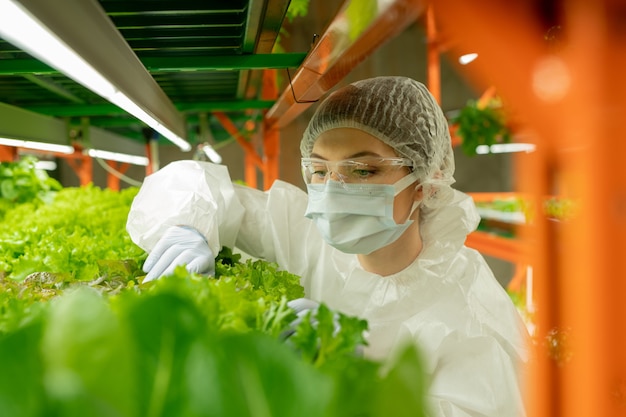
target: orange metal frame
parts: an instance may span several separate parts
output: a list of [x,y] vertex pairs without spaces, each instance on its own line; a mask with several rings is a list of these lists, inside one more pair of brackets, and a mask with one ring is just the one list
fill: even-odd
[[[120,191],[120,178],[107,172],[107,188],[116,191]],[[120,173],[123,174],[127,171],[131,164],[125,163],[120,163],[113,161],[107,160],[106,163],[108,166]]]
[[[508,261],[517,265],[515,278],[511,280],[511,284],[519,285],[519,271],[526,269],[521,266],[528,264],[528,250],[524,242],[501,237],[480,231],[476,231],[469,235],[466,241],[466,245],[479,251],[484,254]],[[441,106],[440,55],[448,51],[450,47],[450,40],[445,41],[437,27],[434,4],[432,2],[427,5],[425,27],[427,38],[427,88]],[[475,201],[493,201],[493,199],[510,197],[499,194],[485,193],[471,194]],[[483,105],[494,96],[496,90],[494,86],[489,86],[478,100],[478,106]],[[457,146],[461,145],[461,139],[456,133],[457,128],[456,124],[451,124],[450,131],[452,146]]]
[[[263,135],[263,141],[261,155],[257,151],[252,143],[245,139],[237,127],[224,112],[216,111],[212,113],[225,129],[237,142],[244,151],[244,180],[247,185],[254,188],[258,188],[257,173],[258,169],[263,176],[263,188],[268,189],[275,180],[278,179],[279,171],[279,159],[280,137],[278,127],[269,124],[264,117],[262,129]],[[276,74],[276,70],[272,69],[266,69],[263,74],[263,83],[261,93],[262,99],[267,100],[276,99],[277,95]]]
[[[412,0],[394,0],[385,2],[369,22],[363,22],[366,17],[359,15],[360,20],[350,19],[348,9],[359,6],[359,2],[346,0],[324,33],[320,36],[300,67],[291,77],[291,84],[281,95],[266,115],[267,123],[271,126],[284,127],[330,90],[375,50],[391,38],[400,33],[408,26],[413,23],[422,12],[424,2]],[[361,27],[362,23],[367,23],[366,27]],[[359,36],[354,36],[355,30]]]
[[17,148],[12,146],[0,145],[0,162],[9,162],[15,160],[17,156]]
[[[74,145],[75,149],[75,152],[71,154],[67,154],[48,151],[37,151],[37,152],[65,159],[78,177],[81,186],[88,184],[92,181],[92,160],[90,156],[84,155],[78,145]],[[18,151],[23,148],[4,146],[0,146],[0,161],[4,161],[8,162],[13,161],[18,157]],[[25,151],[29,151],[29,149],[22,149]]]
[[[532,243],[519,239],[506,238],[479,231],[475,231],[469,235],[466,241],[466,245],[479,251],[484,254],[508,261],[515,264],[527,265],[530,261],[530,252],[529,245]],[[467,193],[472,197],[475,202],[490,202],[498,200],[505,200],[519,197],[521,194],[514,192],[499,192],[495,193]],[[510,227],[518,234],[523,225],[518,225]]]
[[[622,140],[622,115],[626,114],[626,45],[623,34],[623,2],[607,0],[590,1],[572,0],[559,3],[562,12],[559,23],[564,33],[561,49],[556,51],[545,42],[545,30],[534,2],[522,2],[439,0],[436,4],[438,21],[443,31],[461,47],[472,48],[480,57],[464,70],[472,82],[481,85],[496,85],[501,96],[534,134],[537,150],[532,156],[516,160],[518,190],[538,197],[555,193],[580,199],[581,207],[575,220],[556,224],[538,219],[526,232],[535,242],[529,246],[535,276],[536,314],[538,340],[536,344],[527,391],[528,415],[534,417],[575,416],[617,416],[626,413],[626,333],[625,328],[626,308],[622,298],[626,291],[623,255],[626,251],[626,171],[621,160],[626,153],[626,141]],[[556,346],[569,361],[557,361],[548,353],[547,334],[552,330],[568,332],[567,343]]]

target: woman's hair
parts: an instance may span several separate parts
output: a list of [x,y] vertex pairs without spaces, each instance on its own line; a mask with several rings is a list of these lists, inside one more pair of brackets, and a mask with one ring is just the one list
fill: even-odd
[[336,128],[355,128],[367,132],[394,149],[398,155],[410,159],[417,174],[424,193],[422,204],[428,207],[436,207],[447,203],[452,193],[450,186],[454,181],[453,175],[455,168],[448,123],[439,105],[424,85],[417,81],[406,77],[392,76],[383,76],[355,82],[336,91],[330,95],[320,104],[309,123],[303,135],[300,148],[303,157],[310,157],[315,140],[325,131]]

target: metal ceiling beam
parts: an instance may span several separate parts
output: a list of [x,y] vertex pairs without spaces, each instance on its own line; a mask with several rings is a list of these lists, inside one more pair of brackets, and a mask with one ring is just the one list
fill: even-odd
[[336,16],[297,71],[292,76],[291,86],[286,89],[266,115],[267,124],[279,128],[284,127],[325,94],[386,41],[402,32],[425,11],[425,1],[417,0],[397,0],[382,2],[371,0],[346,0]]
[[174,12],[177,14],[211,14],[242,13],[245,11],[245,1],[212,1],[184,0],[162,1],[142,2],[123,0],[113,1],[109,0],[105,3],[108,15],[124,15],[140,13],[147,14],[168,14]]
[[[247,70],[271,68],[275,69],[296,68],[301,65],[307,53],[286,53],[282,54],[225,55],[159,58],[149,57],[140,58],[141,62],[149,72],[205,71],[240,70]],[[49,74],[58,74],[58,71],[35,59],[6,59],[0,61],[0,75]]]
[[248,70],[274,68],[278,69],[291,68],[296,68],[302,63],[306,56],[306,53],[295,53],[273,54],[264,54],[236,55],[214,56],[186,57],[158,58],[144,58],[141,60],[146,67],[151,72],[176,71],[185,71],[194,70],[198,71],[221,70]]
[[84,100],[76,96],[71,92],[66,89],[62,86],[51,80],[41,76],[30,74],[24,74],[23,77],[29,81],[49,91],[67,99],[75,103],[84,104]]
[[[133,118],[113,117],[115,118],[107,117],[105,118],[91,117],[90,120],[91,125],[102,128],[114,128],[133,127],[140,128],[144,127],[143,123]],[[253,118],[256,119],[256,116],[238,112],[236,113],[229,114],[229,119],[235,122],[247,121]],[[194,113],[187,116],[186,119],[189,125],[194,125],[199,123],[199,115]]]
[[[243,51],[258,54],[271,54],[278,37],[285,16],[290,3],[290,0],[250,0],[248,6],[248,11],[243,42]],[[262,77],[263,71],[242,71],[239,75],[239,79],[237,91],[237,98],[242,99],[250,99],[260,97],[260,92],[262,84]],[[273,67],[265,67],[269,69]]]
[[[248,15],[246,21],[246,31],[244,37],[244,51],[250,51],[256,54],[270,54],[274,48],[289,6],[290,0],[251,0],[248,6]],[[260,96],[263,82],[263,71],[242,71],[239,75],[239,81],[237,89],[237,98],[242,99],[250,99]],[[260,3],[264,7],[259,7]],[[261,22],[260,26],[257,22]]]
[[[87,116],[109,116],[123,114],[127,114],[118,107],[112,104],[104,103],[105,104],[82,105],[64,105],[42,106],[23,106],[24,109],[46,115],[60,117]],[[251,100],[229,101],[217,101],[185,103],[178,103],[175,105],[178,111],[185,112],[218,111],[236,111],[254,109],[268,109],[276,102],[272,100]]]
[[54,1],[30,0],[20,0],[21,5],[94,68],[136,104],[160,123],[182,138],[187,136],[184,118],[148,72],[96,0],[58,0]]
[[[258,53],[271,53],[275,44],[284,20],[290,1],[288,0],[264,0],[264,9],[260,15],[255,17],[261,20],[261,25],[256,29],[255,37],[252,50]],[[255,0],[251,0],[251,5],[257,2]],[[248,17],[248,24],[253,17]]]
[[177,106],[181,111],[191,112],[212,111],[234,111],[260,109],[267,109],[273,106],[275,102],[274,100],[248,100],[226,101],[221,101],[216,101],[201,102],[185,103],[178,103]]
[[[266,0],[249,0],[246,12],[246,18],[243,30],[242,42],[241,46],[244,53],[254,53],[256,49],[258,35],[263,22]],[[259,84],[251,81],[251,76],[255,72],[246,70],[239,72],[237,86],[235,96],[240,99],[245,97],[246,90],[249,85],[254,85],[253,90],[255,91],[254,98],[259,95],[255,93],[259,90],[255,87]],[[271,52],[271,50],[262,52]],[[248,99],[253,96],[247,96]]]
[[[0,126],[0,137],[25,140],[64,145],[70,144],[67,125],[65,121],[28,111],[22,108],[0,103],[0,115],[2,115]],[[97,149],[142,155],[144,151],[143,144],[127,138],[90,125],[88,137],[90,141],[89,146]]]

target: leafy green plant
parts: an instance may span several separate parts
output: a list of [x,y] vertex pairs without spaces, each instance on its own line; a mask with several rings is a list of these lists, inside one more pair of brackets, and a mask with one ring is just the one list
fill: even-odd
[[545,200],[543,204],[544,212],[548,218],[555,220],[566,221],[575,218],[579,210],[579,203],[572,199],[552,197]]
[[[291,0],[285,15],[284,22],[291,24],[298,17],[303,17],[308,14],[309,4],[310,0]],[[288,38],[290,35],[288,30],[284,24],[280,29],[275,43],[273,47],[273,53],[285,53],[285,49],[281,42],[284,38]]]
[[46,172],[35,168],[36,159],[32,157],[24,157],[15,162],[0,162],[0,220],[6,211],[14,207],[15,205],[27,202],[39,203],[51,201],[54,197],[55,192],[62,188],[59,182],[52,178],[50,178]]
[[145,258],[145,253],[131,241],[125,229],[126,220],[131,202],[139,189],[131,188],[118,192],[91,186],[76,188],[65,188],[57,192],[53,200],[45,204],[32,202],[16,205],[6,212],[3,220],[0,224],[0,276],[21,281],[31,274],[45,272],[55,275],[56,280],[74,279],[83,280],[93,280],[105,274],[114,275],[117,269],[132,268],[135,272],[138,266]]
[[[303,320],[296,328],[295,334],[307,339],[316,355],[303,355],[298,341],[286,343],[276,336],[290,326],[296,314],[285,306],[287,298],[301,295],[298,290],[285,295],[263,284],[247,281],[255,274],[235,275],[251,264],[243,263],[218,278],[209,278],[189,273],[181,266],[172,275],[143,285],[136,278],[120,292],[107,292],[81,281],[71,283],[52,299],[21,304],[22,309],[0,306],[1,318],[11,311],[14,317],[13,327],[0,327],[0,415],[41,416],[158,416],[181,415],[210,416],[297,416],[304,406],[308,416],[423,416],[425,387],[420,358],[415,348],[408,348],[396,361],[385,364],[357,356],[355,347],[362,343],[363,323],[354,318],[340,317],[342,330],[336,334],[332,317],[337,314],[322,305],[318,324]],[[11,281],[1,293],[13,295],[3,300],[18,300],[27,293],[38,292],[40,288],[33,286],[14,291],[22,282]],[[266,324],[272,315],[278,331],[270,331]],[[349,320],[360,323],[351,327]]]
[[468,101],[467,105],[461,109],[458,115],[450,121],[457,126],[456,134],[461,138],[461,148],[465,154],[471,156],[476,155],[476,148],[481,145],[485,145],[490,146],[497,143],[509,143],[511,140],[511,133],[507,125],[499,100],[492,99],[484,106],[478,104],[478,102],[473,100]]
[[[0,415],[29,417],[58,416],[133,417],[138,416],[279,417],[305,414],[312,417],[359,416],[424,416],[425,381],[418,351],[410,346],[395,359],[386,363],[370,360],[359,355],[367,322],[321,305],[313,321],[311,314],[298,322],[287,301],[305,296],[299,277],[263,260],[245,260],[226,247],[217,255],[215,277],[199,276],[179,266],[172,275],[144,284],[141,266],[146,254],[131,243],[125,231],[125,220],[136,189],[116,192],[89,187],[61,189],[53,201],[45,204],[24,203],[10,209],[0,227],[0,370]],[[293,335],[286,341],[286,329]]]

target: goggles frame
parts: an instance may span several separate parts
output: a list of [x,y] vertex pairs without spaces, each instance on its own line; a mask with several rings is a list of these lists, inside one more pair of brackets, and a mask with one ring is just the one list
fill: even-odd
[[[316,183],[313,179],[317,172],[322,172],[319,168],[324,167],[324,175],[318,183],[325,183],[333,173],[343,184],[350,175],[340,172],[347,168],[353,171],[363,171],[370,172],[374,175],[381,167],[406,167],[413,168],[413,163],[410,159],[401,157],[387,157],[365,156],[335,161],[330,161],[318,158],[301,158],[301,166],[303,178],[306,184]],[[352,180],[346,182],[355,182],[368,183],[370,177],[366,175],[361,177],[357,174]],[[339,170],[338,167],[343,167],[343,170]],[[372,171],[367,170],[372,167]]]

